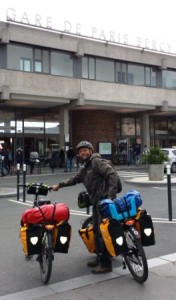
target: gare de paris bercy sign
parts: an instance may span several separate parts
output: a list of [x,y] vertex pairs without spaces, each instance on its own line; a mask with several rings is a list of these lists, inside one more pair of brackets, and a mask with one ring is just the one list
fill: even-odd
[[14,22],[27,25],[32,26],[43,28],[50,30],[55,30],[62,33],[73,34],[99,40],[104,41],[108,44],[109,43],[114,43],[134,47],[140,48],[143,50],[147,50],[151,51],[162,52],[172,54],[176,53],[173,49],[173,45],[169,43],[165,42],[156,42],[155,40],[151,40],[139,37],[136,37],[131,43],[128,34],[117,33],[113,31],[107,32],[104,30],[99,30],[95,27],[91,27],[89,31],[91,32],[87,35],[88,34],[83,34],[82,29],[82,25],[78,23],[73,24],[69,21],[64,21],[62,25],[63,28],[59,30],[60,29],[53,28],[53,24],[54,22],[53,18],[48,16],[44,18],[40,14],[35,14],[31,17],[25,12],[19,14],[14,8],[7,8],[6,13],[6,21]]

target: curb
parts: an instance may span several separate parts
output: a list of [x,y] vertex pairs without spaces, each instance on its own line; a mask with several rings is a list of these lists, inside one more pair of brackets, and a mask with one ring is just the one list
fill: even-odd
[[[167,184],[167,177],[163,179],[165,180],[159,181],[150,181],[148,177],[148,176],[144,177],[137,177],[130,179],[125,180],[125,183],[127,183],[141,185],[156,186],[156,185],[167,186],[168,182]],[[176,185],[176,178],[174,177],[172,178],[171,179],[171,185]]]

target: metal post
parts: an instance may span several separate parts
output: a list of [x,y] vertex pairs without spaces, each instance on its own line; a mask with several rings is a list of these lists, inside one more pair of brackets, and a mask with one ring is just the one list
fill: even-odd
[[27,201],[26,200],[26,189],[24,185],[26,184],[26,164],[23,164],[23,202]]
[[89,214],[90,214],[90,207],[88,205],[86,208],[86,213]]
[[167,165],[167,179],[168,195],[168,207],[169,221],[172,221],[172,202],[171,187],[171,169],[170,165]]
[[20,185],[20,164],[17,164],[17,201],[19,201],[20,188],[19,183]]

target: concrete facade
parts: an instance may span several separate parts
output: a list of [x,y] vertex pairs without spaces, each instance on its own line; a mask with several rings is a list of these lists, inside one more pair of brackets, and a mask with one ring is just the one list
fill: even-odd
[[[58,120],[60,123],[60,144],[64,144],[64,135],[69,133],[73,142],[76,135],[76,131],[72,132],[76,125],[75,114],[85,110],[84,115],[90,113],[89,118],[91,118],[91,110],[106,111],[111,111],[111,114],[121,114],[136,113],[140,114],[141,120],[141,128],[142,134],[141,139],[143,144],[150,145],[149,128],[149,115],[161,115],[168,116],[176,113],[176,90],[172,89],[156,88],[101,81],[36,73],[24,72],[16,70],[11,70],[1,67],[0,70],[0,109],[4,103],[7,108],[14,107],[42,107],[46,109],[54,109],[58,114]],[[165,53],[159,53],[140,48],[131,48],[125,45],[121,45],[83,38],[83,37],[39,28],[12,23],[0,22],[0,48],[12,42],[51,49],[68,51],[74,54],[78,59],[86,55],[91,55],[97,57],[149,65],[155,67],[159,70],[171,68],[172,70],[176,65],[176,57]],[[114,135],[111,139],[112,143],[117,138],[113,129],[112,131]],[[102,126],[103,116],[98,123]],[[82,133],[79,138],[84,138]],[[72,121],[68,119],[71,115]],[[115,117],[113,127],[115,128]],[[85,136],[89,139],[89,134]],[[75,111],[72,117],[72,111]],[[73,122],[71,127],[70,122]]]

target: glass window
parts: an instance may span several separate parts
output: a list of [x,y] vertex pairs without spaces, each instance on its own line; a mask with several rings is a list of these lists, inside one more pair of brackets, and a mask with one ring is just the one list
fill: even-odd
[[[21,70],[28,71],[32,71],[32,67],[31,63],[33,59],[33,51],[32,47],[28,47],[13,45],[9,44],[8,46],[7,44],[7,67],[8,69]],[[25,62],[22,61],[26,60],[25,61]]]
[[82,77],[85,78],[91,79],[95,79],[95,58],[87,57],[83,57],[82,60]]
[[31,60],[25,58],[21,58],[20,61],[20,70],[23,71],[27,72],[31,72]]
[[42,55],[43,53],[43,72],[46,73],[50,73],[50,69],[49,65],[50,67],[49,58],[49,51],[45,50],[44,49]]
[[127,64],[126,63],[122,63],[122,83],[125,83],[123,84],[127,83]]
[[82,77],[84,78],[88,78],[88,57],[83,57],[82,60]]
[[114,61],[100,59],[96,59],[96,80],[108,81],[109,82],[114,82]]
[[149,67],[145,67],[145,85],[147,86],[151,86],[151,68]]
[[95,59],[93,58],[89,58],[89,79],[95,79]]
[[122,76],[121,67],[121,63],[120,62],[116,62],[116,82],[117,82],[121,83],[122,81]]
[[42,58],[42,50],[40,49],[34,49],[34,59],[37,60],[41,60]]
[[143,85],[144,87],[144,66],[143,66],[128,64],[128,84],[139,85]]
[[176,72],[174,71],[163,70],[162,73],[162,87],[165,88],[172,89],[176,89]]
[[157,73],[156,68],[151,68],[151,85],[152,87],[156,87],[156,83]]
[[42,62],[40,61],[35,61],[34,64],[34,71],[37,72],[42,72]]
[[65,53],[61,52],[56,52],[52,51],[51,54],[51,74],[56,75],[60,75],[64,76],[73,77],[73,60],[70,54]]

